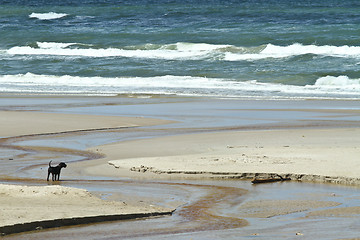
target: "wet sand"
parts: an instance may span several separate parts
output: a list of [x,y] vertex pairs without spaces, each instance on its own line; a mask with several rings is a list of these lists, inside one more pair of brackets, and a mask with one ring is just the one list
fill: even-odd
[[[131,104],[123,104],[123,100],[103,98],[80,104],[78,98],[64,106],[51,109],[54,113],[27,112],[23,110],[15,112],[4,111],[0,113],[2,145],[4,167],[0,171],[2,181],[17,182],[41,185],[48,159],[54,157],[58,161],[71,157],[69,168],[63,171],[61,184],[82,179],[91,181],[95,179],[141,179],[146,181],[165,181],[171,185],[172,179],[211,179],[264,177],[271,173],[294,177],[303,181],[329,182],[358,185],[360,167],[356,160],[360,153],[359,115],[359,110],[354,102],[345,103],[338,102],[330,108],[323,108],[328,105],[317,102],[309,103],[303,102],[287,105],[283,102],[264,105],[256,101],[234,102],[216,100],[217,105],[210,105],[206,115],[199,114],[200,106],[209,106],[208,100],[184,99],[150,100],[138,99]],[[308,217],[327,216],[333,212],[346,214],[350,210],[337,201],[320,201],[316,199],[298,200],[284,199],[281,205],[288,206],[281,209],[277,208],[273,200],[238,202],[237,214],[227,214],[227,222],[233,223],[222,229],[244,227],[251,218],[270,218],[274,216],[285,216],[291,213],[308,212]],[[218,203],[216,198],[210,201],[213,190],[206,190],[204,202],[212,202],[208,207],[198,199],[181,210],[178,216],[184,218],[194,216],[194,210],[207,208],[206,212],[212,212]],[[45,101],[32,105],[31,98],[26,110],[49,111],[49,105]],[[203,218],[210,222],[192,231],[211,228],[211,222],[217,225],[217,215],[207,213]],[[190,110],[182,117],[168,110],[173,109],[173,105]],[[178,199],[171,202],[171,207],[178,207],[187,201]],[[90,146],[85,143],[94,136],[109,140],[91,142]],[[11,105],[11,99],[10,104],[1,106],[2,110],[9,110],[10,105],[15,111],[20,106]],[[214,195],[226,199],[225,189]],[[131,195],[122,194],[120,199],[132,199]],[[242,198],[248,194],[242,191],[236,198]],[[257,209],[263,209],[261,216],[254,213]],[[161,200],[154,198],[148,205]],[[123,114],[128,110],[131,105],[131,114]],[[126,115],[125,119],[115,115]],[[37,165],[31,166],[36,158]],[[213,120],[211,113],[218,117]],[[70,138],[61,141],[66,135]],[[295,108],[286,108],[293,104]],[[96,117],[88,113],[97,113]],[[65,196],[59,193],[59,199]],[[321,208],[320,212],[312,211]],[[153,126],[144,128],[139,126]],[[350,206],[353,210],[357,206]],[[114,135],[118,136],[111,140]]]
[[70,116],[67,114],[63,114],[59,113],[55,114],[39,112],[22,111],[0,111],[0,116],[1,122],[0,127],[1,137],[9,137],[29,135],[40,135],[38,134],[48,135],[53,133],[70,132],[92,131],[97,130],[107,130],[121,128],[137,127],[142,126],[147,126],[170,123],[170,121],[155,119],[136,117],[130,118],[124,117],[106,116],[86,115],[74,114]]

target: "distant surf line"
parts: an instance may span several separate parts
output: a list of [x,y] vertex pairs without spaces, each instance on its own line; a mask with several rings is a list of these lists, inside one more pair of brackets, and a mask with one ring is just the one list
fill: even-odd
[[360,46],[337,46],[325,45],[321,46],[313,45],[305,45],[297,43],[286,46],[281,46],[270,44],[251,47],[240,47],[232,45],[221,45],[202,43],[192,43],[180,42],[172,44],[165,44],[161,45],[153,44],[148,44],[137,46],[126,46],[122,48],[111,47],[105,48],[97,48],[89,44],[77,43],[43,42],[37,42],[37,47],[29,46],[15,46],[5,51],[12,55],[32,55],[67,56],[90,57],[116,57],[137,58],[154,59],[177,60],[197,60],[216,59],[222,61],[253,61],[271,58],[287,58],[302,55],[310,54],[322,56],[345,58],[360,58]]

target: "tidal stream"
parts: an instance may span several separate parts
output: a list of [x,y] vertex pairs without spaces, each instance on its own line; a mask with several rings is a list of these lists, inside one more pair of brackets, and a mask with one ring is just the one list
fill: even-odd
[[[112,200],[147,205],[158,205],[177,209],[171,216],[159,217],[64,227],[4,236],[3,239],[62,239],[169,239],[173,240],[184,239],[292,239],[299,237],[306,239],[332,239],[355,238],[360,236],[360,214],[349,215],[310,215],[314,211],[359,206],[360,194],[358,187],[292,182],[252,185],[249,181],[218,179],[192,179],[177,177],[154,179],[94,176],[86,175],[66,175],[71,169],[71,163],[101,158],[102,154],[87,151],[88,148],[108,143],[179,134],[240,129],[266,129],[295,127],[346,127],[359,125],[358,102],[336,101],[256,101],[161,98],[49,98],[2,98],[0,109],[4,111],[40,111],[136,117],[140,116],[154,118],[173,120],[178,122],[170,126],[151,127],[124,129],[46,134],[27,136],[19,136],[0,139],[0,182],[9,184],[42,185],[54,184],[85,189],[105,200]],[[50,158],[57,162],[66,161],[70,167],[62,172],[62,181],[54,183],[46,181],[46,171]],[[331,207],[311,207],[318,202],[336,202],[339,206]],[[342,109],[340,113],[334,113],[333,109]]]
[[[150,204],[168,207],[176,207],[174,214],[170,216],[101,223],[51,229],[7,236],[3,239],[139,239],[246,239],[250,238],[265,239],[274,238],[293,239],[296,234],[313,238],[324,238],[336,236],[343,237],[357,237],[360,224],[357,217],[308,217],[307,215],[315,209],[311,207],[298,208],[294,205],[308,201],[332,201],[337,202],[346,207],[357,206],[360,199],[360,191],[354,187],[290,182],[254,185],[247,181],[235,180],[193,180],[177,178],[170,180],[150,180],[114,178],[98,176],[82,176],[78,178],[69,178],[64,170],[63,180],[55,184],[86,189],[104,199],[142,204]],[[137,136],[133,130],[127,135],[127,129],[112,131],[102,131],[98,132],[40,135],[2,139],[0,148],[3,154],[1,174],[1,183],[36,185],[46,185],[55,183],[45,181],[46,170],[49,159],[66,160],[71,167],[71,162],[82,161],[89,161],[102,156],[85,150],[89,147],[121,140]],[[244,209],[242,204],[253,202],[279,201],[277,208],[278,214],[268,217],[253,217],[249,212],[257,212],[257,209]],[[284,213],[282,203],[291,204]],[[146,130],[142,130],[138,133],[143,137]],[[149,131],[156,135],[158,131]],[[320,209],[330,209],[328,206]]]

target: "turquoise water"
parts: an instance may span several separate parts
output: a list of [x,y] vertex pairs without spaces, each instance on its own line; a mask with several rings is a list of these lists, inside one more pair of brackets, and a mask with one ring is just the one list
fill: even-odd
[[0,93],[32,93],[105,95],[128,94],[167,94],[230,97],[275,98],[360,98],[360,2],[351,0],[307,1],[277,0],[199,1],[162,0],[156,1],[145,0],[125,1],[106,0],[50,1],[0,1]]

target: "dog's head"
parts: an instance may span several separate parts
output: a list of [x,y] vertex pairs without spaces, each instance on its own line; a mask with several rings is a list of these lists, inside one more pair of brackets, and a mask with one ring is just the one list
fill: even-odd
[[68,166],[63,162],[62,161],[59,165],[60,167],[65,168]]

